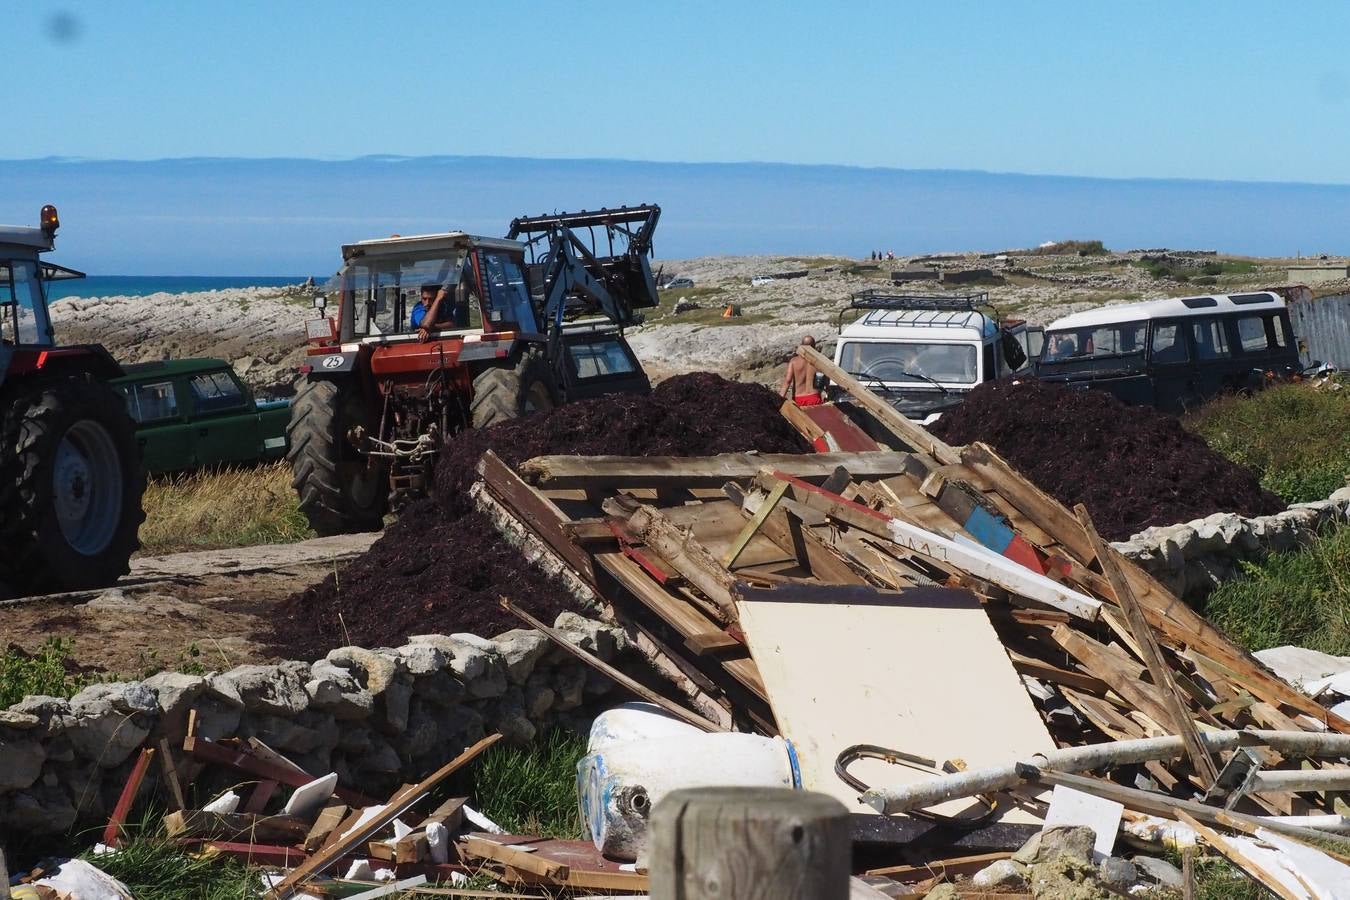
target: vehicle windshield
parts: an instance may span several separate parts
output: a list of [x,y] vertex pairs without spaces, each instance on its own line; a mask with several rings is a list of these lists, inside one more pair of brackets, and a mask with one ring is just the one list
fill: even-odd
[[43,346],[50,345],[53,340],[47,313],[37,261],[29,260],[0,260],[0,337],[11,344]]
[[966,344],[859,342],[843,343],[840,358],[840,366],[863,381],[926,383],[926,379],[949,384],[974,384],[978,373],[976,346]]
[[1069,329],[1046,331],[1041,362],[1061,362],[1071,360],[1089,360],[1093,358],[1114,357],[1132,354],[1142,354],[1145,349],[1146,322],[1129,322]]
[[363,258],[349,262],[329,285],[329,294],[351,293],[354,303],[352,323],[354,335],[395,334],[412,330],[410,316],[419,301],[422,285],[446,287],[450,294],[463,276],[468,252],[462,249],[386,258]]

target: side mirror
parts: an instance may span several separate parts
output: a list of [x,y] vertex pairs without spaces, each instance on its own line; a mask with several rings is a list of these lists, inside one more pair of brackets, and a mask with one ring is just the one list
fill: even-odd
[[829,382],[827,376],[822,373],[818,372],[814,374],[813,381],[813,387],[818,391],[823,390],[828,386]]
[[326,296],[323,294],[316,294],[312,299],[312,305],[314,309],[321,310],[326,309]]

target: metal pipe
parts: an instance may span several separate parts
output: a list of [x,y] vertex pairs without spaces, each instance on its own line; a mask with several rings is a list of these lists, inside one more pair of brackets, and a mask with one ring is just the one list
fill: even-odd
[[1298,770],[1263,770],[1254,774],[1247,791],[1334,791],[1350,789],[1350,769],[1302,769]]
[[[1022,782],[1017,767],[1026,766],[1066,773],[1084,772],[1115,765],[1136,764],[1179,757],[1185,752],[1180,736],[1165,736],[1066,748],[1035,755],[1026,760],[927,780],[897,788],[875,788],[864,793],[860,799],[881,813],[891,815],[950,801],[1006,789]],[[1201,732],[1200,740],[1210,752],[1229,751],[1241,746],[1265,746],[1287,756],[1340,758],[1350,756],[1350,735],[1294,731],[1247,730]]]

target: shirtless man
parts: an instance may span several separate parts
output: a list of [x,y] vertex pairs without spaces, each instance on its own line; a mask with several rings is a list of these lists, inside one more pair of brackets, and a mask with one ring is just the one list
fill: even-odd
[[[794,355],[788,364],[779,393],[786,398],[790,397],[797,406],[802,407],[818,405],[823,402],[819,391],[814,388],[815,367],[802,356]],[[816,342],[812,336],[808,335],[801,340],[801,346],[814,347]]]

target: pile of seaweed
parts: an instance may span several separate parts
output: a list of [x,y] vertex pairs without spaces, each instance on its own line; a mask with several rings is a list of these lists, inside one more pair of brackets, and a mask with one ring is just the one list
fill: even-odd
[[1212,450],[1202,438],[1185,430],[1177,419],[1150,407],[1126,405],[1103,391],[1077,390],[1035,379],[990,381],[974,389],[961,404],[929,427],[933,433],[952,445],[984,441],[1043,490],[1067,505],[1085,504],[1099,532],[1109,540],[1124,540],[1150,526],[1175,524],[1222,511],[1249,516],[1272,514],[1285,508],[1279,498],[1260,487],[1257,474]]
[[396,646],[412,634],[466,632],[489,636],[520,624],[498,607],[498,596],[503,596],[549,623],[576,602],[561,585],[527,562],[474,506],[468,493],[480,458],[489,448],[511,467],[535,456],[552,454],[697,456],[753,450],[765,452],[808,452],[811,448],[778,412],[782,399],[761,385],[732,382],[710,373],[694,373],[665,380],[647,396],[613,395],[578,402],[477,431],[463,432],[448,443],[437,467],[433,494],[408,506],[369,551],[323,581],[289,598],[279,609],[272,634],[264,636],[275,652],[293,658],[312,659],[339,645]]

